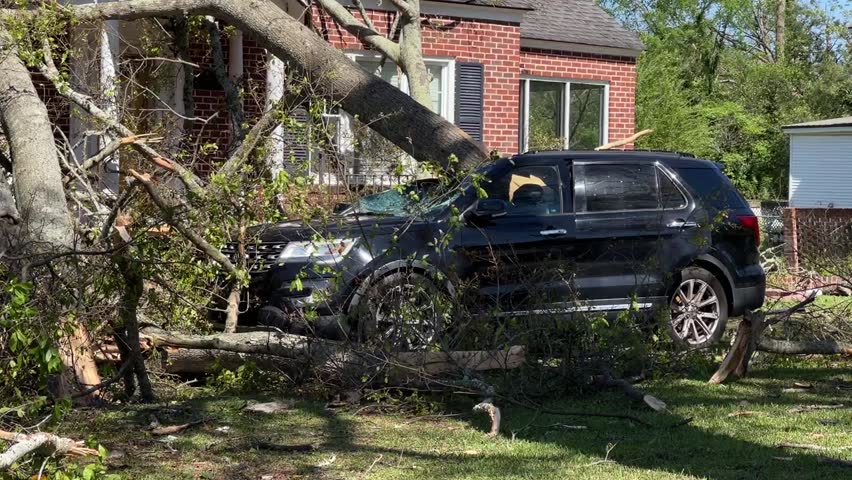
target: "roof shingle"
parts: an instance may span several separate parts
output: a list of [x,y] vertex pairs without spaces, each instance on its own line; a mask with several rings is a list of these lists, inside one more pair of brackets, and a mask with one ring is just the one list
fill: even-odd
[[527,0],[523,3],[535,10],[525,13],[521,26],[523,38],[619,48],[640,51],[644,46],[636,33],[623,26],[614,18],[591,0]]
[[616,48],[640,51],[645,48],[637,34],[622,25],[592,0],[435,0],[446,3],[461,3],[502,8],[528,10],[524,15],[521,26],[522,38]]

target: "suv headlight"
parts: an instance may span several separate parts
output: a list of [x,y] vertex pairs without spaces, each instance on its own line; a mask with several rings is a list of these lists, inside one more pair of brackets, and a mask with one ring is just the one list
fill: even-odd
[[310,262],[318,264],[334,264],[342,260],[352,249],[356,243],[356,239],[336,239],[332,240],[315,242],[313,241],[291,242],[287,245],[280,255],[279,260],[283,262],[297,261],[306,262]]

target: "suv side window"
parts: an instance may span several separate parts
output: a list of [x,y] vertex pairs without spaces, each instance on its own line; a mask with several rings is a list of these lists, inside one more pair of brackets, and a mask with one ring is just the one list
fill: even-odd
[[665,172],[658,168],[657,170],[660,192],[660,205],[665,210],[674,210],[684,208],[688,205],[688,201],[680,189]]
[[575,177],[577,181],[575,188],[575,207],[577,212],[582,213],[671,209],[685,208],[688,203],[686,197],[665,172],[652,164],[636,164],[592,164],[575,166]]
[[494,179],[484,188],[489,198],[500,199],[507,203],[507,216],[549,215],[562,213],[562,199],[560,173],[557,166],[525,166],[515,168],[501,177]]
[[641,210],[652,210],[658,208],[656,168],[653,164],[591,164],[589,165],[576,165],[575,170],[575,179],[579,180],[575,188],[575,208],[578,213]]

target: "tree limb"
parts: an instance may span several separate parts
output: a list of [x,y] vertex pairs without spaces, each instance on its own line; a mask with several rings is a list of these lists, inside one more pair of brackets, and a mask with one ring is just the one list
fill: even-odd
[[[147,134],[145,135],[136,135],[119,138],[114,139],[98,152],[94,155],[90,157],[79,166],[80,173],[85,175],[92,168],[104,161],[124,145],[131,145],[151,135]],[[63,180],[66,185],[70,183],[72,179],[67,174]]]
[[[412,16],[418,16],[419,11],[416,11],[413,6],[409,2],[409,0],[389,0],[400,12]],[[412,1],[419,2],[419,0],[410,0]]]
[[[379,31],[378,30],[375,25],[372,21],[368,13],[361,0],[353,0],[353,4],[355,5],[359,12],[363,21],[367,26],[369,28],[375,31]],[[388,36],[389,40],[393,40],[392,37]]]
[[[217,174],[227,177],[234,175],[243,166],[257,146],[265,139],[268,132],[274,129],[280,122],[278,118],[280,105],[281,103],[274,105],[261,116],[245,137],[243,141],[226,162],[217,170]],[[215,187],[207,186],[208,190]]]
[[836,354],[847,355],[852,355],[852,344],[844,344],[831,340],[797,341],[779,340],[767,338],[760,338],[757,343],[757,349],[761,351],[765,352],[789,355],[832,355]]
[[651,134],[655,131],[651,129],[645,129],[630,136],[624,139],[619,140],[607,143],[596,148],[593,150],[598,151],[609,150],[615,148],[634,142],[643,136]]
[[[335,22],[366,45],[375,49],[398,64],[400,57],[400,49],[399,45],[381,34],[373,27],[366,25],[355,18],[347,8],[342,5],[336,0],[316,0],[322,9],[332,17]],[[358,2],[364,18],[369,18],[363,10],[363,6]]]
[[223,254],[190,228],[183,224],[180,220],[176,218],[173,212],[174,206],[168,205],[166,202],[159,194],[156,187],[151,180],[150,175],[146,174],[141,174],[130,168],[129,172],[145,189],[154,203],[161,211],[167,223],[177,230],[194,245],[201,251],[211,259],[218,263],[229,273],[233,274],[237,272],[237,267]]

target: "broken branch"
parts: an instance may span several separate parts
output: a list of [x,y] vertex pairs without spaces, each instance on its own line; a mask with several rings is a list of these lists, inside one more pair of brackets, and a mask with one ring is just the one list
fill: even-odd
[[86,448],[83,441],[77,441],[43,432],[31,434],[22,434],[0,430],[0,440],[14,443],[6,452],[0,455],[0,470],[5,470],[29,453],[42,449],[53,455],[97,456],[99,452],[93,449]]
[[634,142],[643,136],[651,134],[655,131],[651,129],[646,129],[632,135],[629,137],[602,145],[593,150],[598,151],[608,150],[629,144]]

